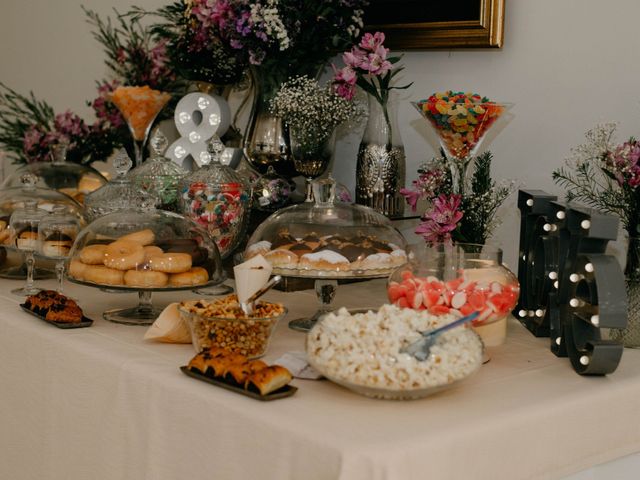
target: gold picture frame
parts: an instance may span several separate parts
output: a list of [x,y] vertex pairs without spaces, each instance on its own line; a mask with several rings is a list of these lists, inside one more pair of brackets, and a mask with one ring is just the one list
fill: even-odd
[[503,46],[504,28],[504,14],[505,0],[459,0],[455,2],[424,0],[371,0],[365,18],[367,31],[383,31],[386,36],[385,46],[396,50],[419,49],[479,48],[499,48]]

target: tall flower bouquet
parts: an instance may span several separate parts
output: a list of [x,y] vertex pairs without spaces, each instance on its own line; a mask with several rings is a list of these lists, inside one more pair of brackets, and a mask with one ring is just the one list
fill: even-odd
[[514,182],[496,182],[491,177],[491,166],[492,156],[491,152],[486,152],[473,159],[473,170],[468,188],[454,187],[456,181],[463,181],[459,178],[455,179],[445,156],[433,159],[419,168],[419,178],[412,182],[411,187],[402,189],[400,193],[404,196],[411,209],[416,212],[419,200],[427,200],[428,206],[416,230],[429,244],[436,244],[453,242],[484,244],[500,222],[496,212],[515,188]]
[[381,32],[364,34],[358,45],[352,47],[350,51],[344,53],[342,57],[345,66],[339,70],[334,66],[334,86],[338,94],[348,99],[352,99],[358,86],[371,96],[381,106],[388,129],[388,138],[387,143],[390,147],[392,141],[392,131],[388,108],[389,92],[394,89],[408,89],[412,83],[401,86],[393,86],[392,81],[405,67],[396,66],[402,56],[388,57],[389,49],[384,47],[385,34]]

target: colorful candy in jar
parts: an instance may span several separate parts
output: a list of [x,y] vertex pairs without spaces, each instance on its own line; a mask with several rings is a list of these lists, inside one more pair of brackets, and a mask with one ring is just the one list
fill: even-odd
[[236,241],[249,205],[249,197],[241,183],[229,183],[212,186],[203,182],[194,182],[187,187],[183,193],[184,204],[187,208],[186,213],[200,225],[205,228],[215,241],[222,257],[226,257],[235,246]]
[[516,305],[519,294],[519,284],[504,284],[494,280],[471,280],[462,270],[461,277],[448,281],[443,281],[435,277],[417,277],[410,271],[404,271],[400,282],[391,281],[387,290],[389,301],[398,307],[419,310],[427,310],[431,313],[437,315],[453,313],[463,316],[479,310],[480,314],[473,324],[478,325],[491,323],[505,317]]
[[493,124],[505,111],[504,106],[477,94],[449,91],[433,94],[427,99],[416,102],[423,114],[429,121],[440,137],[450,154],[457,158],[467,158],[484,135]]

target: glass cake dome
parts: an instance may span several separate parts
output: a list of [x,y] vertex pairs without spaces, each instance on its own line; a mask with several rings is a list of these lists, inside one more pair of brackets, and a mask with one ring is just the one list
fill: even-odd
[[221,258],[215,243],[206,232],[194,222],[182,215],[154,209],[151,204],[153,200],[149,199],[148,204],[136,209],[120,211],[105,215],[92,222],[79,233],[69,254],[68,277],[72,282],[109,290],[140,292],[140,305],[136,308],[105,312],[104,317],[109,320],[129,324],[151,324],[162,310],[151,307],[150,295],[154,291],[177,290],[191,290],[218,284],[224,280]]
[[272,215],[259,226],[250,238],[245,251],[245,259],[261,254],[272,264],[275,273],[288,276],[317,278],[368,277],[387,276],[398,266],[406,262],[405,239],[386,217],[365,206],[335,202],[335,181],[330,178],[312,182],[315,201],[307,202],[282,209]]
[[[38,187],[39,177],[29,172],[24,172],[20,177],[20,186],[14,186],[0,189],[0,245],[16,249],[16,241],[19,237],[18,232],[12,233],[10,226],[10,218],[14,211],[24,208],[35,201],[38,211],[42,213],[50,213],[59,205],[66,207],[67,211],[83,223],[82,209],[81,205],[71,197],[59,191],[48,188]],[[0,269],[0,278],[21,279],[26,278],[27,271],[24,265]],[[35,278],[46,278],[52,274],[36,268]]]
[[1,189],[21,186],[21,176],[26,173],[32,173],[38,177],[36,184],[37,187],[53,189],[70,196],[79,203],[82,204],[86,195],[107,183],[107,179],[98,171],[89,166],[74,163],[66,161],[67,146],[62,144],[52,146],[52,162],[38,162],[22,166],[6,178],[2,184]]

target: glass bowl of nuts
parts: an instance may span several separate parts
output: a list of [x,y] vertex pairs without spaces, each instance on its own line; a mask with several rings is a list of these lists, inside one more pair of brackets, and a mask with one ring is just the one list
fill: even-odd
[[204,348],[215,347],[223,348],[233,353],[239,353],[252,359],[262,357],[267,351],[271,337],[279,320],[286,315],[287,310],[282,304],[261,301],[255,304],[253,313],[248,317],[242,310],[235,294],[210,301],[206,300],[194,300],[181,302],[178,309],[183,320],[187,323],[195,350],[200,353]]

